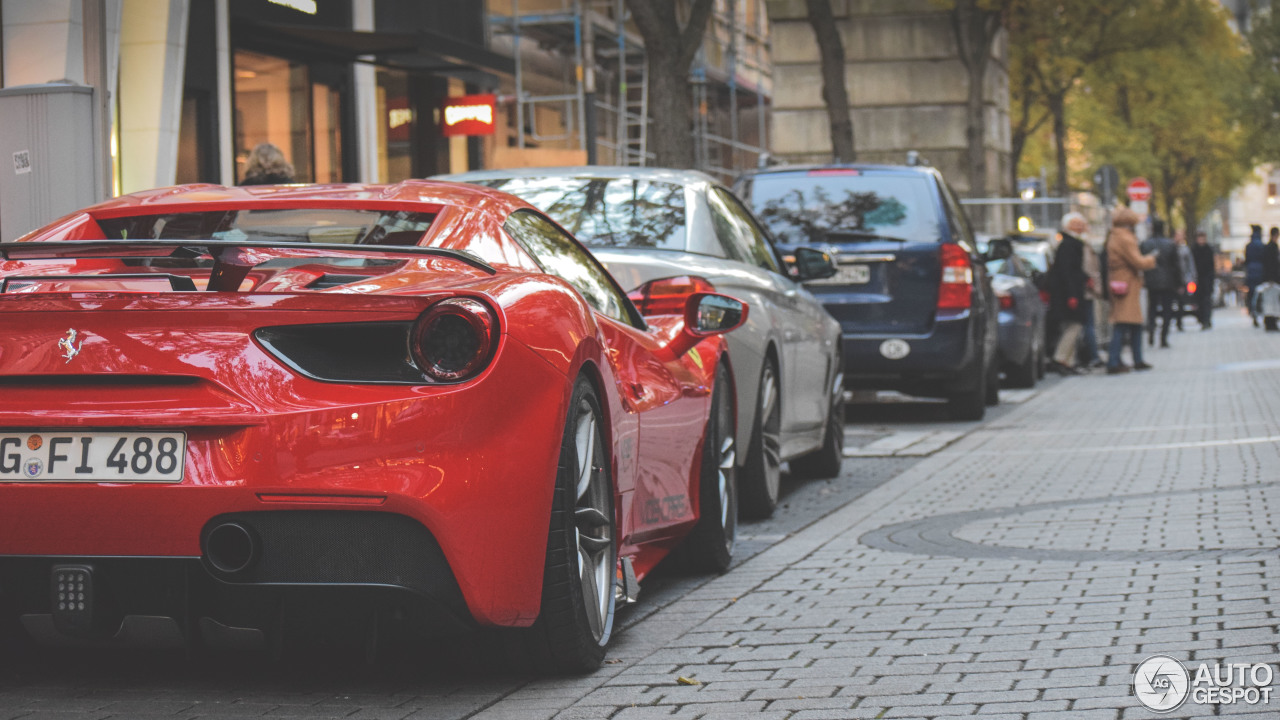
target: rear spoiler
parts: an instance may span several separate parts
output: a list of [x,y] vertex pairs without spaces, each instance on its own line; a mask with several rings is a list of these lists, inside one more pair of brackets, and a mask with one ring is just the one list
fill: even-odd
[[[214,262],[208,285],[210,290],[234,290],[257,263],[247,257],[246,250],[255,249],[301,251],[303,255],[324,256],[332,253],[443,257],[458,261],[492,275],[497,273],[492,266],[464,251],[432,247],[337,244],[332,243],[195,240],[96,240],[0,242],[0,259],[11,260],[101,258],[162,257],[197,258],[208,255]],[[170,249],[168,253],[152,253],[148,251]]]

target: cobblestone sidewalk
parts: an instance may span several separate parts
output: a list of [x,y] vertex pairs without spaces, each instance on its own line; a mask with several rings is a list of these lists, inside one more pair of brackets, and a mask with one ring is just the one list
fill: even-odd
[[[535,683],[479,713],[475,718],[527,718],[537,702],[545,715],[566,718],[870,718],[977,716],[1026,720],[1156,717],[1131,694],[1133,667],[1151,654],[1166,653],[1186,662],[1280,662],[1276,609],[1280,594],[1280,507],[1280,339],[1249,328],[1242,318],[1221,314],[1214,331],[1177,333],[1171,350],[1149,352],[1151,373],[1070,378],[805,530],[627,632],[611,654],[624,662],[613,677]],[[1166,718],[1248,713],[1280,718],[1279,697],[1269,705],[1184,705]],[[595,687],[561,709],[568,695]]]

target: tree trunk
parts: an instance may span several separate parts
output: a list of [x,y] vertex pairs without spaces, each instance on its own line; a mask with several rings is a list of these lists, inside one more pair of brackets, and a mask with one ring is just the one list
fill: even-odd
[[1053,134],[1056,156],[1056,174],[1054,192],[1054,197],[1066,197],[1069,191],[1066,145],[1067,126],[1065,120],[1065,95],[1056,93],[1045,96],[1052,118]]
[[969,197],[983,197],[987,194],[986,179],[987,173],[985,139],[986,135],[985,110],[985,74],[989,59],[992,44],[1001,27],[1001,12],[979,9],[977,0],[956,0],[951,16],[953,29],[957,42],[960,58],[967,71],[969,84],[966,108],[966,131],[969,187]]
[[971,197],[986,197],[986,178],[987,174],[985,140],[986,130],[983,94],[983,81],[986,63],[983,61],[981,70],[971,72],[966,113],[966,134],[970,192]]
[[695,168],[697,159],[692,129],[693,105],[687,65],[681,70],[660,53],[648,52],[649,111],[652,122],[648,145],[655,155],[653,163],[657,167],[680,168]]
[[856,162],[856,152],[854,140],[854,132],[845,80],[845,53],[832,11],[830,0],[806,0],[809,21],[814,31],[819,51],[823,84],[822,95],[827,108],[833,154],[837,162]]
[[712,8],[712,0],[691,0],[687,22],[681,27],[676,0],[626,0],[632,19],[644,40],[648,66],[649,112],[652,122],[649,146],[653,149],[657,167],[692,168],[696,163],[694,143],[691,129],[692,111],[691,89],[688,77],[692,62],[701,44]]

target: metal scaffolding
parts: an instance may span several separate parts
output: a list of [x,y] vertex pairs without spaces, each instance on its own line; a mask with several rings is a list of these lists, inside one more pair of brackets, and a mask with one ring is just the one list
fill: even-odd
[[[516,145],[523,149],[530,143],[558,143],[585,150],[589,162],[643,167],[653,160],[648,141],[650,119],[646,57],[642,37],[630,26],[624,0],[560,0],[558,8],[554,2],[532,0],[541,10],[521,9],[520,0],[511,0],[511,15],[491,15],[490,22],[495,35],[508,35],[515,64],[514,100],[517,126]],[[738,3],[762,3],[758,0],[719,0],[690,77],[695,111],[693,126],[697,167],[726,177],[755,164],[765,152],[765,129],[770,79],[766,33],[742,27]],[[741,98],[745,93],[755,100],[754,144],[740,137]],[[554,107],[564,124],[553,131],[538,127],[538,107]],[[548,59],[560,59],[558,92],[547,92]],[[752,61],[744,67],[739,61],[742,44],[750,44]],[[542,75],[541,89],[534,89],[533,75]],[[744,69],[754,77],[743,90]]]

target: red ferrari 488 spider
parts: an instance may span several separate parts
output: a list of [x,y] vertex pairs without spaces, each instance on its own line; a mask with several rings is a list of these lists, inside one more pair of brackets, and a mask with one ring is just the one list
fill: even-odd
[[645,299],[659,314],[644,318],[606,272],[572,237],[532,207],[504,193],[450,183],[409,181],[395,185],[230,188],[202,185],[147,191],[96,205],[0,248],[0,624],[10,639],[59,643],[249,646],[274,640],[301,618],[343,616],[374,632],[404,629],[436,633],[457,626],[509,628],[540,668],[579,672],[601,663],[617,604],[634,597],[638,580],[675,549],[693,566],[723,571],[733,550],[736,522],[733,376],[721,335],[742,323],[748,308],[733,298],[663,282]]

